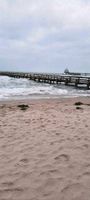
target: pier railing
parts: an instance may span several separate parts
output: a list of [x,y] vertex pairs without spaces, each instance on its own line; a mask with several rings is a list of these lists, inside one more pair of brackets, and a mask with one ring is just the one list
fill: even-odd
[[15,78],[27,78],[27,79],[39,82],[42,82],[50,84],[62,84],[60,83],[64,84],[63,83],[66,85],[74,85],[76,87],[81,86],[79,87],[83,86],[86,86],[88,90],[89,88],[90,90],[90,74],[84,74],[76,75],[78,74],[73,75],[72,73],[72,75],[68,74],[62,74],[54,73],[56,74],[50,73],[33,73],[17,72],[0,72],[0,75],[3,76],[7,76]]

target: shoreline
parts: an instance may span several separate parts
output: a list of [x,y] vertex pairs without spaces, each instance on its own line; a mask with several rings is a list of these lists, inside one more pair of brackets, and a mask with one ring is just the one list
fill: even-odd
[[25,102],[39,102],[42,101],[40,102],[51,101],[67,101],[68,103],[69,99],[70,101],[73,100],[73,101],[76,100],[80,101],[79,100],[85,101],[90,100],[90,96],[79,96],[65,97],[61,96],[63,97],[59,96],[61,97],[55,97],[51,98],[53,97],[49,97],[43,98],[44,97],[40,98],[33,98],[29,99],[31,98],[17,99],[10,99],[0,100],[0,105],[3,104],[7,104],[13,102],[11,103]]

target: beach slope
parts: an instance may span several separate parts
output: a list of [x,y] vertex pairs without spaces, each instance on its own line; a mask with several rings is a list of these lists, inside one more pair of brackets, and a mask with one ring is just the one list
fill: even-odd
[[[57,99],[26,101],[17,101],[5,102],[0,104],[0,200],[90,200],[90,98],[74,98],[72,99]],[[75,105],[76,102],[82,102],[82,104],[79,103]]]

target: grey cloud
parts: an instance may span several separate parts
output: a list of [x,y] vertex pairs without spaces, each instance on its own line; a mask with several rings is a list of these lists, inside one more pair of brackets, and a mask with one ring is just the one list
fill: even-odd
[[69,0],[71,1],[65,0],[61,1],[61,0],[45,0],[47,1],[41,0],[18,0],[14,1],[8,0],[0,0],[0,69],[6,69],[10,70],[31,71],[54,71],[58,72],[62,71],[67,67],[69,66],[71,71],[75,70],[76,71],[90,71],[90,63],[89,59],[90,49],[90,1],[80,0]]

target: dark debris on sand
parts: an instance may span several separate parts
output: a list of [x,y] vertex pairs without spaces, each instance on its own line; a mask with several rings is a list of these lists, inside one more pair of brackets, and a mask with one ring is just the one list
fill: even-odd
[[22,105],[18,105],[18,109],[19,108],[24,111],[28,109],[29,107],[29,106],[25,104],[20,104]]
[[76,108],[77,110],[82,109],[84,108],[77,106]]
[[78,106],[83,105],[83,103],[81,102],[76,102],[75,105]]
[[90,106],[90,104],[85,104],[81,102],[77,102],[74,104],[76,107],[76,109],[83,109],[81,106],[83,105]]

